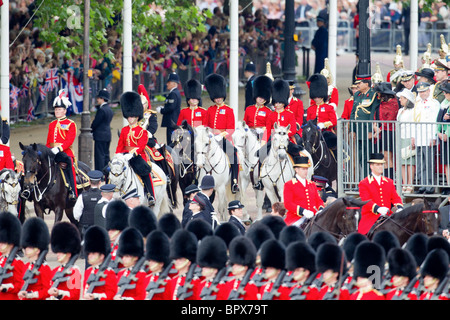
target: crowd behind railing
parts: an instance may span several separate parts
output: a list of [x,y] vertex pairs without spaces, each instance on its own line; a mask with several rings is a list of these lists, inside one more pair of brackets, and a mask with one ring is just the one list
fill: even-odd
[[[31,12],[37,8],[34,0],[10,0],[10,7],[10,118],[11,122],[24,121],[31,121],[36,118],[46,117],[52,109],[51,103],[60,88],[65,88],[73,105],[68,114],[82,112],[83,90],[82,84],[83,68],[81,56],[68,56],[63,53],[54,54],[51,44],[42,41],[39,29],[34,27]],[[133,52],[133,86],[135,90],[140,83],[144,85],[154,101],[163,100],[163,96],[166,91],[165,84],[168,73],[177,72],[183,85],[189,78],[196,78],[201,81],[209,74],[215,72],[223,75],[228,78],[229,54],[229,17],[225,16],[222,1],[207,1],[216,5],[210,8],[214,15],[206,20],[206,33],[188,33],[183,37],[174,35],[169,38],[166,51],[162,53],[159,46],[152,46],[147,50],[142,50],[135,44]],[[240,13],[239,43],[240,85],[245,85],[244,66],[250,61],[254,61],[258,74],[265,73],[266,63],[271,62],[273,76],[281,75],[284,8],[284,1],[254,0],[252,15],[244,11]],[[89,86],[90,106],[94,104],[95,94],[104,87],[111,92],[112,102],[117,101],[122,91],[122,45],[119,35],[114,29],[108,30],[107,43],[102,46],[103,56],[97,59],[91,58],[89,67],[93,71]],[[404,32],[407,15],[407,8],[402,7],[402,3],[385,0],[372,2],[373,27],[372,32],[372,50],[394,51],[396,43],[406,46]],[[316,28],[315,19],[321,10],[326,10],[326,0],[300,0],[295,2],[296,31],[299,36],[297,47],[297,61],[300,61],[301,49],[309,48]],[[433,48],[439,48],[439,34],[446,36],[446,29],[450,17],[447,6],[440,2],[433,4],[433,14],[420,10],[419,50],[425,51],[427,43],[431,43]],[[338,0],[338,51],[356,51],[356,42],[357,0]]]

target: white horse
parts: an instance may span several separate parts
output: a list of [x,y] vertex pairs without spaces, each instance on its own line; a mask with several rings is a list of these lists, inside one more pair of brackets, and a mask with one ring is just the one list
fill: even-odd
[[226,195],[231,194],[230,187],[230,163],[228,158],[221,146],[222,141],[218,142],[211,130],[208,127],[200,126],[195,128],[195,133],[194,148],[195,154],[194,158],[196,163],[199,184],[205,175],[210,175],[214,176],[216,196],[218,204],[219,221],[227,221],[227,209],[229,196]]
[[[292,163],[287,152],[289,141],[288,133],[290,128],[290,124],[286,127],[279,126],[275,122],[271,140],[271,148],[267,156],[264,160],[261,166],[260,178],[264,186],[267,195],[272,204],[276,202],[284,202],[283,193],[285,183],[294,177],[295,173]],[[299,153],[308,157],[311,164],[308,170],[308,174],[307,178],[311,179],[313,172],[313,162],[310,154],[305,149]]]
[[[109,182],[117,187],[115,197],[118,198],[130,191],[136,188],[138,194],[142,205],[147,205],[147,199],[144,192],[144,187],[138,176],[131,167],[123,154],[118,153],[110,160],[109,167],[110,168],[109,175]],[[166,189],[167,182],[165,179],[165,175],[162,169],[156,165],[152,165],[152,173],[154,173],[162,180],[156,186],[154,183],[155,204],[152,209],[157,216],[171,211],[169,200]]]
[[[255,184],[259,179],[259,159],[256,153],[260,147],[260,143],[255,132],[249,128],[247,124],[243,121],[239,121],[232,136],[234,144],[237,150],[241,168],[239,175],[239,185],[241,196],[241,202],[246,206],[247,199],[244,195],[249,184]],[[262,208],[264,200],[264,191],[254,189],[255,193],[257,209],[258,209],[256,219],[258,220],[262,219]],[[244,211],[247,215],[248,214],[245,206]]]
[[16,173],[14,170],[8,169],[4,169],[0,171],[0,211],[7,211],[17,216],[18,216],[17,206],[19,201],[19,196],[21,189],[19,181],[20,179],[20,173]]

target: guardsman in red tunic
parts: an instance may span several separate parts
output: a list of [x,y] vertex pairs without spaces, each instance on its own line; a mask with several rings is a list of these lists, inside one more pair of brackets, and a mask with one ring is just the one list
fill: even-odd
[[169,275],[169,271],[173,266],[170,262],[170,241],[167,235],[162,230],[154,230],[149,233],[146,239],[146,249],[145,253],[148,267],[146,283],[146,289],[147,293],[146,300],[163,300],[165,288],[167,287],[167,282],[170,278]]
[[151,177],[151,166],[148,164],[150,160],[145,152],[148,140],[148,131],[144,129],[137,123],[143,118],[143,108],[142,101],[138,93],[130,91],[122,94],[120,98],[120,103],[123,115],[124,118],[128,120],[129,125],[122,128],[116,150],[116,153],[125,153],[130,165],[133,169],[135,173],[141,177],[143,181],[149,207],[154,203],[154,196],[153,183]]
[[279,290],[282,284],[286,274],[285,267],[285,246],[280,240],[272,239],[264,242],[261,246],[261,265],[264,269],[264,274],[266,281],[264,285],[260,288],[259,295],[259,300],[280,300],[281,293]]
[[207,113],[206,126],[212,130],[218,141],[222,140],[222,146],[230,161],[231,177],[231,190],[233,194],[239,191],[238,181],[239,171],[239,166],[236,149],[232,143],[232,135],[235,130],[235,118],[233,109],[224,103],[226,96],[226,81],[224,77],[218,74],[210,74],[205,80],[205,86],[210,96],[210,99],[216,104],[209,107]]
[[184,92],[188,106],[180,111],[179,118],[178,116],[177,126],[180,126],[185,119],[190,126],[194,127],[202,125],[207,125],[207,110],[201,107],[201,103],[202,87],[201,83],[197,79],[192,79],[187,81]]
[[381,284],[383,279],[385,263],[385,255],[383,247],[376,243],[368,241],[363,241],[356,247],[354,255],[354,269],[353,276],[356,280],[356,285],[358,288],[350,297],[351,300],[385,300],[385,296],[375,288],[376,283]]
[[313,283],[317,275],[316,271],[315,258],[316,253],[310,245],[301,241],[296,241],[289,244],[286,249],[286,269],[292,272],[292,281],[294,284],[289,286],[283,285],[279,290],[281,293],[280,300],[317,300],[319,291]]
[[283,189],[284,204],[287,211],[285,217],[285,221],[288,226],[293,224],[298,226],[305,220],[302,218],[311,219],[318,211],[324,207],[324,203],[319,194],[315,183],[306,179],[308,170],[310,166],[309,159],[306,157],[296,156],[294,159],[294,169],[296,173],[295,177],[291,180],[285,183],[284,190]]
[[[333,84],[333,79],[329,65],[328,58],[325,58],[325,62],[324,60],[325,67],[321,70],[320,74],[324,76],[326,78],[327,82],[327,97],[326,101],[328,101],[328,104],[332,106],[335,112],[336,112],[338,107],[339,101],[339,95],[338,90]],[[312,98],[310,101],[310,107],[314,106],[316,103]],[[306,84],[310,85],[309,80]]]
[[245,111],[243,120],[251,129],[255,129],[260,138],[266,127],[267,119],[272,110],[264,104],[271,102],[271,93],[272,79],[265,75],[260,75],[262,76],[257,76],[253,83],[253,95],[257,104],[248,106]]
[[75,122],[66,117],[67,109],[71,104],[64,90],[60,90],[58,96],[54,99],[53,106],[56,119],[50,123],[47,137],[46,146],[56,155],[54,161],[66,163],[67,166],[63,170],[69,183],[69,200],[75,200],[78,195],[76,184],[74,163],[75,159],[72,146],[75,140],[77,133],[77,127]]
[[195,235],[191,232],[184,229],[178,229],[171,238],[170,245],[170,256],[174,261],[174,266],[178,273],[177,275],[167,281],[166,289],[164,292],[164,300],[195,300],[194,290],[199,280],[195,273],[195,270],[197,266],[196,262],[197,248],[198,241]]
[[[422,266],[421,275],[423,279],[423,283],[425,290],[420,295],[419,300],[432,300],[436,299],[441,300],[450,300],[446,292],[441,292],[435,293],[436,290],[442,282],[448,280],[445,278],[450,276],[448,275],[449,267],[449,258],[448,254],[445,250],[440,248],[437,248],[430,251],[427,256]],[[435,297],[438,293],[439,297]]]
[[319,280],[318,286],[320,286],[317,300],[349,300],[350,296],[348,295],[348,291],[341,290],[341,284],[344,280],[343,278],[346,273],[346,262],[345,253],[341,247],[333,243],[326,242],[317,247],[316,258],[316,266],[317,270],[321,275],[321,284]]
[[351,115],[352,110],[354,101],[354,94],[358,91],[357,86],[354,82],[348,89],[350,94],[351,95],[349,99],[345,100],[344,104],[344,108],[342,114],[341,113],[341,118],[344,119],[349,120]]
[[400,300],[417,300],[417,296],[410,290],[409,292],[405,292],[405,288],[409,286],[411,281],[416,281],[417,267],[414,257],[408,250],[400,248],[392,248],[388,254],[388,260],[389,272],[392,281],[393,287],[385,296],[387,300],[399,299]]
[[358,244],[364,241],[366,241],[369,239],[365,236],[357,232],[353,232],[345,238],[345,240],[342,246],[346,256],[347,264],[347,277],[343,283],[341,291],[346,291],[349,296],[359,288],[356,287],[355,280],[353,276],[353,271],[354,267],[353,264],[354,256],[354,252]]
[[307,109],[307,116],[306,121],[313,120],[315,119],[318,127],[322,130],[327,131],[334,132],[337,124],[337,120],[336,113],[331,105],[326,103],[328,100],[326,80],[324,76],[319,74],[315,74],[310,77],[310,97],[315,103]]
[[1,118],[3,119],[2,120],[0,124],[0,170],[4,169],[5,168],[15,170],[15,166],[13,161],[12,156],[10,149],[10,148],[7,144],[9,140],[10,133],[10,129],[6,119]]
[[31,218],[28,218],[23,225],[21,236],[21,246],[24,250],[24,254],[28,261],[25,265],[24,283],[18,294],[18,298],[21,300],[44,300],[49,297],[48,292],[50,288],[50,284],[52,277],[52,272],[50,267],[45,260],[50,240],[50,234],[46,223],[40,218],[35,217]]
[[231,267],[232,278],[225,282],[223,289],[224,293],[228,300],[258,300],[258,288],[251,279],[252,274],[255,266],[256,258],[256,248],[251,239],[245,236],[237,236],[229,243],[229,263]]
[[81,250],[81,238],[78,229],[71,222],[59,222],[52,227],[51,238],[51,245],[52,251],[56,254],[57,260],[60,265],[56,267],[52,270],[52,277],[51,286],[48,292],[49,296],[48,300],[79,300],[81,291],[82,275],[80,269],[75,263]]
[[114,271],[118,272],[123,266],[119,261],[117,254],[119,244],[120,236],[123,230],[129,226],[129,215],[130,209],[123,200],[119,199],[115,199],[108,203],[105,210],[106,221],[105,226],[109,236],[111,249],[111,260],[116,262],[112,264],[115,265]]
[[226,266],[228,259],[227,246],[225,242],[221,237],[215,235],[211,235],[203,238],[198,246],[197,261],[198,266],[202,268],[202,279],[196,283],[194,296],[196,300],[226,300],[228,296],[225,296],[225,290],[223,290],[225,284],[222,280],[224,277],[227,270]]
[[298,129],[297,133],[301,136],[301,126],[303,125],[304,115],[304,108],[303,101],[294,96],[295,86],[295,81],[289,81],[289,83],[290,95],[288,100],[288,104],[285,108],[293,113],[296,119],[297,124],[299,129]]
[[118,283],[117,282],[118,288],[116,295],[114,296],[114,300],[144,300],[146,296],[146,287],[147,283],[146,278],[147,274],[144,270],[143,266],[145,262],[144,251],[144,242],[143,237],[139,230],[133,227],[128,227],[121,233],[119,241],[118,254],[120,257],[124,267],[117,275]]
[[111,249],[110,240],[107,231],[102,227],[94,225],[87,230],[84,237],[84,251],[86,255],[87,262],[89,265],[84,274],[83,293],[83,299],[88,300],[112,300],[117,291],[117,277],[115,272],[105,264],[109,264],[109,259],[105,261],[110,253]]
[[367,234],[375,222],[382,216],[391,215],[391,207],[397,207],[397,211],[403,209],[403,204],[401,199],[396,190],[392,179],[383,176],[385,160],[383,154],[378,153],[370,154],[370,159],[369,159],[371,174],[359,183],[359,194],[362,201],[370,201],[361,208],[361,219],[358,226],[358,233]]
[[0,278],[0,300],[19,300],[17,295],[23,284],[23,277],[25,270],[25,266],[23,261],[17,254],[18,249],[20,248],[21,224],[18,218],[12,214],[6,211],[0,213],[0,268],[3,278]]

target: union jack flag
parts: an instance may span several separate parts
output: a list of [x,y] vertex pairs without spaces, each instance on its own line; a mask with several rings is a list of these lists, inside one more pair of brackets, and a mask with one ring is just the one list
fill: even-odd
[[40,97],[42,101],[45,100],[46,96],[46,93],[47,91],[45,86],[39,85],[39,91]]
[[20,89],[11,84],[10,85],[10,93],[11,107],[12,109],[16,109],[18,107],[18,103],[17,99],[20,92]]
[[32,99],[30,99],[29,108],[27,114],[26,122],[30,122],[35,119],[34,111],[34,107],[32,101]]
[[30,84],[30,80],[27,80],[23,85],[21,90],[20,91],[20,96],[25,97],[28,95]]
[[47,92],[53,90],[58,87],[59,83],[58,70],[57,68],[52,68],[54,69],[49,69],[46,73],[45,85],[46,89]]

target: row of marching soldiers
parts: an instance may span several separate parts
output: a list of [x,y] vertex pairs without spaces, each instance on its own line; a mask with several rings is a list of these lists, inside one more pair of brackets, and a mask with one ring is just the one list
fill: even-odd
[[[0,300],[50,299],[55,300],[196,300],[435,300],[449,300],[449,266],[450,244],[440,236],[429,237],[420,233],[414,234],[402,248],[392,232],[385,231],[378,233],[370,242],[363,234],[351,233],[340,246],[334,237],[326,232],[317,232],[307,238],[300,228],[285,225],[278,217],[268,216],[252,225],[243,236],[230,222],[222,224],[213,230],[201,219],[193,220],[183,228],[174,214],[165,214],[158,221],[150,208],[141,206],[129,212],[118,205],[114,221],[106,224],[106,228],[94,225],[87,230],[82,244],[78,229],[70,222],[57,222],[50,232],[46,224],[41,218],[28,218],[22,226],[16,217],[8,212],[0,212]],[[49,245],[57,258],[58,266],[52,269],[45,260]],[[83,251],[87,265],[83,276],[77,261]],[[24,264],[17,251],[22,250],[28,262]],[[119,234],[117,243],[111,241],[112,233]]]

